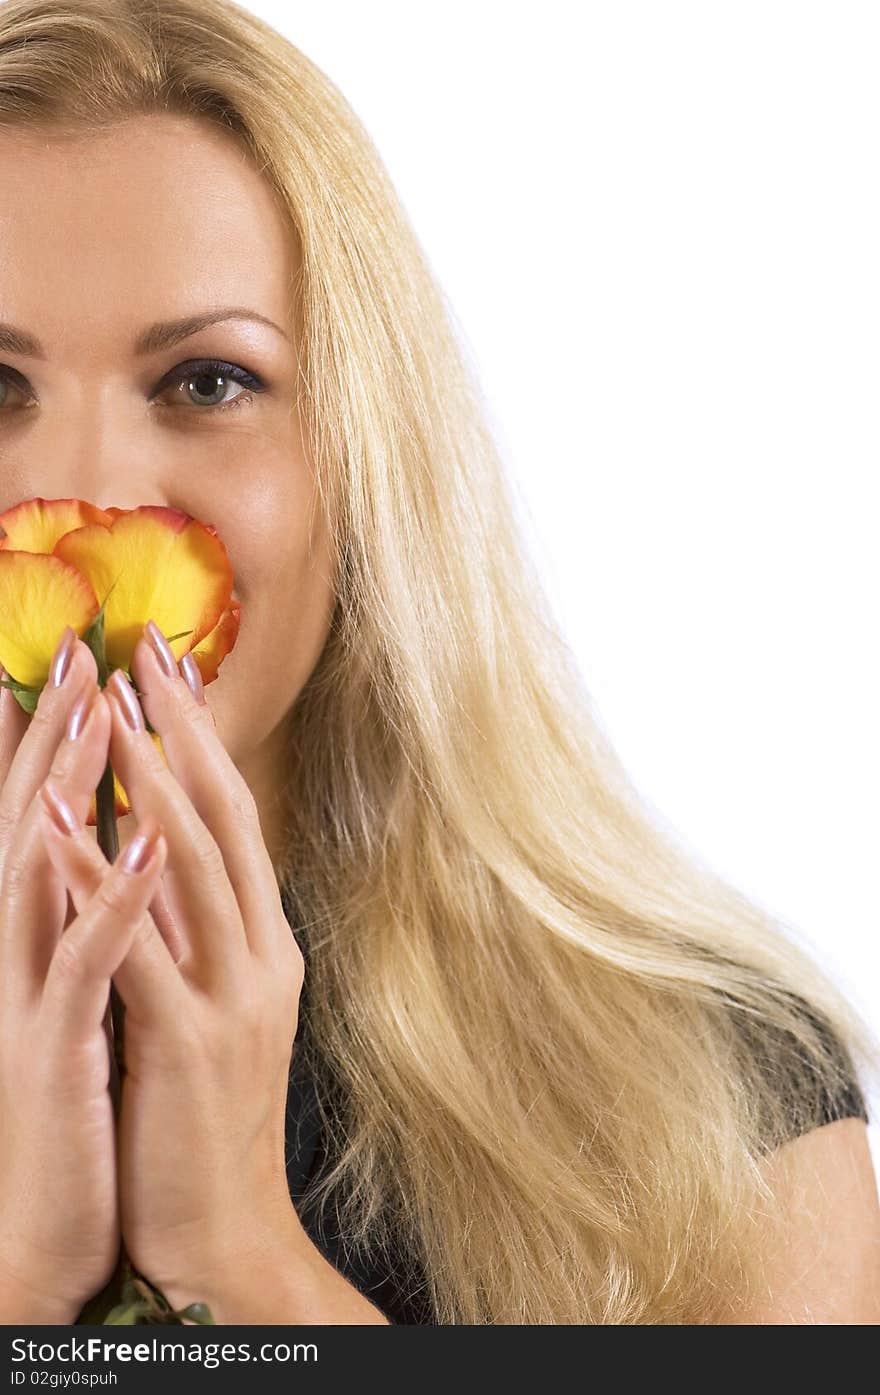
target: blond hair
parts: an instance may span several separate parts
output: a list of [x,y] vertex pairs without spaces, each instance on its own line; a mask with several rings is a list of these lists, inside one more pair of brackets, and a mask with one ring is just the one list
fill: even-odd
[[867,1027],[789,927],[759,908],[702,863],[637,795],[611,746],[553,617],[518,525],[485,403],[442,294],[368,134],[330,79],[267,23],[222,0],[9,0],[0,5],[0,127],[98,133],[129,117],[163,111],[213,123],[239,142],[277,192],[302,251],[299,403],[319,498],[334,539],[338,599],[325,650],[288,716],[289,763],[284,784],[285,852],[275,872],[296,906],[307,961],[308,1053],[322,1086],[332,1166],[314,1185],[319,1202],[334,1194],[338,1223],[350,1247],[412,1258],[439,1323],[706,1323],[750,1294],[783,1215],[760,1163],[774,1145],[822,1120],[821,1100],[840,1088],[846,1067],[819,1028],[821,1018],[863,1068],[876,1069],[880,1053]]

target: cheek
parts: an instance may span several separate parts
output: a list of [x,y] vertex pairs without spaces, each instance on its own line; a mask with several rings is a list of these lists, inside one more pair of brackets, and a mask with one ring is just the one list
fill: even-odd
[[333,567],[326,530],[319,514],[310,520],[311,495],[288,481],[283,491],[262,489],[256,499],[248,500],[228,528],[215,520],[233,563],[236,593],[241,600],[241,620],[238,641],[209,688],[209,700],[221,726],[228,725],[230,737],[245,719],[251,740],[267,734],[283,717],[310,676],[325,644],[334,605]]

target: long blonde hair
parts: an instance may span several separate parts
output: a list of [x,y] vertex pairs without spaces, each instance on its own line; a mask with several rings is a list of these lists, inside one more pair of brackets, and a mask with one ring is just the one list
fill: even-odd
[[217,124],[244,148],[276,190],[302,249],[300,407],[319,499],[336,545],[337,603],[324,653],[288,716],[289,758],[284,794],[286,850],[275,872],[296,908],[307,963],[308,1053],[322,1090],[332,1165],[315,1183],[314,1200],[335,1199],[337,1221],[350,1247],[411,1258],[439,1323],[705,1323],[749,1295],[784,1216],[760,1163],[778,1142],[821,1121],[821,1102],[847,1069],[820,1029],[821,1018],[864,1070],[878,1068],[878,1044],[798,936],[703,865],[639,798],[613,750],[553,617],[519,528],[485,404],[451,314],[368,134],[329,78],[266,23],[224,0],[8,0],[0,5],[0,128],[101,131],[126,118],[161,110]]

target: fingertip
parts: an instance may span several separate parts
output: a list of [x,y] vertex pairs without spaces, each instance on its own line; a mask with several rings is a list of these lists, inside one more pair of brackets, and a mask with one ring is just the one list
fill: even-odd
[[103,720],[101,714],[105,714],[108,721],[112,724],[112,714],[110,701],[104,689],[99,686],[97,693],[94,698],[92,711],[95,715],[97,720]]
[[134,835],[119,857],[121,871],[138,876],[149,876],[164,865],[166,847],[161,824],[153,814],[147,813],[141,821]]
[[67,841],[78,834],[83,826],[76,816],[70,805],[51,780],[47,779],[39,788],[40,804],[44,817],[44,823],[56,838]]
[[130,675],[139,693],[146,694],[149,690],[150,681],[152,677],[154,688],[157,673],[162,674],[155,652],[147,636],[142,632],[137,641],[133,650],[129,668]]
[[91,648],[78,636],[75,641],[72,653],[72,663],[76,664],[81,671],[83,681],[89,679],[96,684],[98,680],[98,672],[96,660]]

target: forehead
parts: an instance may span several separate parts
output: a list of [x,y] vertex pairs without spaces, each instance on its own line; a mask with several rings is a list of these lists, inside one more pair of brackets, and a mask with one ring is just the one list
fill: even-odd
[[289,323],[291,286],[298,267],[298,240],[271,186],[257,171],[237,142],[218,129],[188,118],[162,114],[132,118],[96,135],[9,130],[0,133],[0,316],[48,334],[60,318],[124,315],[127,329],[133,316],[146,322],[210,304],[246,304]]

